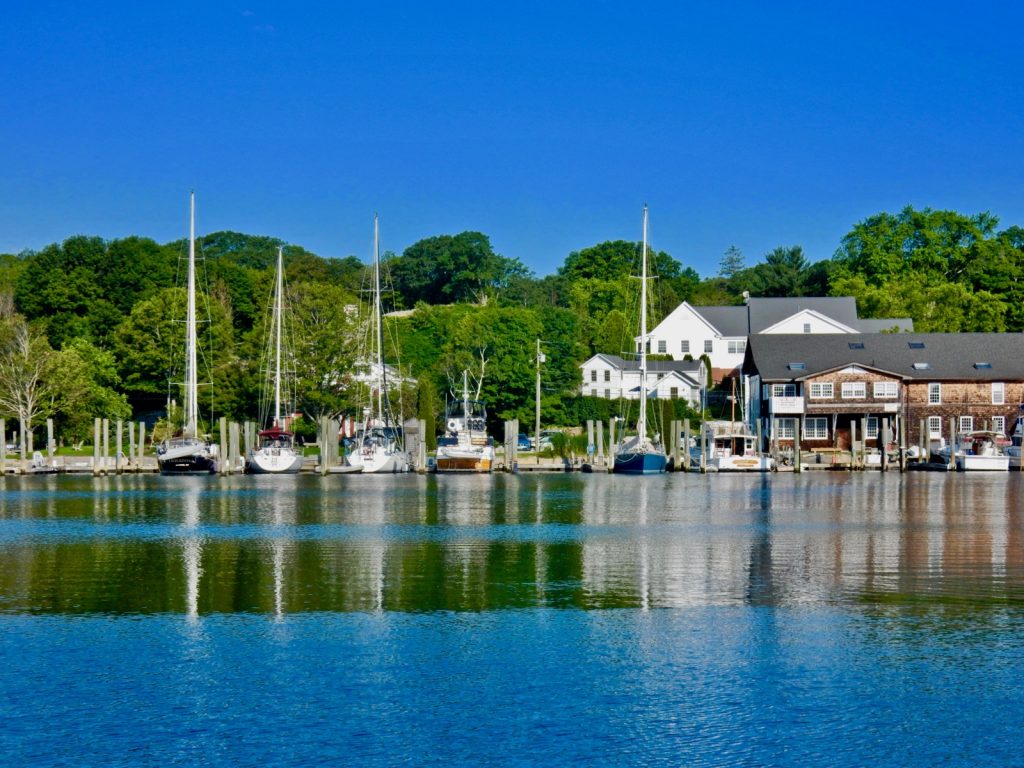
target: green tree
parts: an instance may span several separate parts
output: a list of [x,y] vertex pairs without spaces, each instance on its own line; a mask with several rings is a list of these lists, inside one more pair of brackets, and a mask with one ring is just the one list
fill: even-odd
[[724,253],[720,263],[718,275],[729,280],[744,269],[744,258],[740,249],[736,245],[731,245]]

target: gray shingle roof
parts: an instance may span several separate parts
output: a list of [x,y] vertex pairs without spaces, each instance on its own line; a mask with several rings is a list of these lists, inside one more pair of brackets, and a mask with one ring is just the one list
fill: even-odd
[[[749,337],[743,368],[745,374],[759,373],[764,381],[791,381],[852,364],[894,373],[906,379],[934,381],[950,380],[1024,381],[1024,333],[893,334],[863,334],[780,334],[758,335]],[[804,363],[805,370],[790,369],[793,363]],[[915,367],[927,363],[927,368]],[[991,367],[977,367],[988,363]]]
[[885,319],[859,319],[854,327],[863,333],[874,333],[891,332],[894,328],[901,332],[913,332],[913,320],[910,318],[887,318]]
[[[665,361],[661,360],[655,361],[647,360],[647,370],[653,373],[665,373],[673,371],[677,371],[681,373],[694,375],[699,373],[701,365],[699,360],[691,361],[671,360]],[[639,369],[639,361],[635,359],[626,360],[619,356],[601,353],[601,356],[621,369],[634,371]]]
[[854,297],[752,297],[747,300],[747,305],[733,306],[698,306],[693,308],[723,336],[739,337],[754,333],[760,333],[769,328],[803,310],[810,310],[826,316],[846,326],[866,332],[875,332],[891,329],[895,326],[902,330],[912,330],[912,321],[906,318],[871,320],[859,320]]

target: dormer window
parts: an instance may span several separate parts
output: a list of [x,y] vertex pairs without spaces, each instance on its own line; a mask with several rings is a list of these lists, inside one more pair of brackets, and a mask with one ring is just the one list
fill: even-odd
[[925,343],[918,341],[912,341],[907,343],[910,349],[925,349]]
[[866,347],[863,342],[848,342],[848,346],[850,350],[862,350]]

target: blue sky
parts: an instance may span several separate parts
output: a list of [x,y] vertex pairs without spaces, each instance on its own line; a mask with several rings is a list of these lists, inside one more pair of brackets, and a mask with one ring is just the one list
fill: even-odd
[[641,204],[651,205],[651,243],[707,276],[716,272],[724,249],[735,243],[751,265],[776,246],[801,244],[811,260],[827,258],[856,221],[908,205],[997,214],[1003,226],[1024,224],[1020,29],[1024,14],[1015,4],[789,3],[302,3],[295,7],[244,0],[233,3],[5,3],[0,11],[0,53],[4,78],[0,131],[0,252],[20,252],[82,233],[110,238],[139,233],[164,242],[186,234],[187,190],[196,188],[200,232],[226,229],[278,236],[325,256],[370,256],[373,211],[381,213],[383,248],[399,252],[421,237],[476,229],[489,235],[498,253],[519,258],[540,275],[552,273],[570,251],[609,239],[639,239]]

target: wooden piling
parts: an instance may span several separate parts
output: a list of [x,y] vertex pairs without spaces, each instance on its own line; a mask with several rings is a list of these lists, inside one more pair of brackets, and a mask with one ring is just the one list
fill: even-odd
[[94,418],[94,433],[93,456],[93,463],[92,470],[94,476],[99,475],[101,470],[100,467],[101,428],[101,418]]
[[800,473],[802,468],[801,461],[801,426],[798,420],[794,430],[794,472]]
[[127,468],[132,470],[136,455],[135,444],[136,446],[135,437],[135,421],[128,422],[128,435],[129,439],[128,456]]
[[6,421],[4,418],[0,418],[0,476],[5,475],[7,470],[6,449],[7,445],[6,440]]
[[958,448],[958,437],[956,427],[956,421],[955,417],[950,417],[949,422],[949,433],[951,437],[949,448],[949,458],[947,468],[952,471],[956,468],[955,459],[955,454]]
[[122,442],[123,420],[117,419],[115,429],[116,433],[115,448],[116,446],[115,456],[115,474],[121,474],[123,470],[122,461]]
[[137,465],[139,469],[141,469],[145,451],[145,422],[140,421],[139,424],[138,451]]
[[683,420],[683,436],[682,459],[683,466],[686,471],[690,471],[692,458],[690,450],[691,436],[691,423],[689,418]]
[[55,447],[54,434],[54,423],[52,418],[47,418],[47,463],[50,468],[54,466]]
[[230,458],[228,454],[227,435],[227,423],[225,415],[219,418],[219,457],[218,464],[219,474],[226,474],[230,472]]

